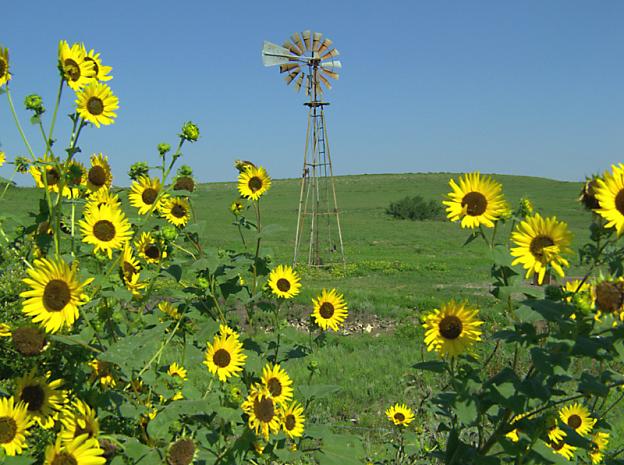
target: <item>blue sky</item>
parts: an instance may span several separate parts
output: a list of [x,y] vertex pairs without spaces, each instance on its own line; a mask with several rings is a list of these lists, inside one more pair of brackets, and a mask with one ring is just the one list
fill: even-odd
[[[40,93],[51,111],[57,88],[56,54],[58,40],[81,41],[100,52],[105,64],[113,66],[114,79],[109,83],[121,102],[116,124],[87,130],[81,138],[83,161],[93,152],[105,152],[113,163],[116,184],[127,185],[126,171],[133,161],[158,159],[155,147],[160,141],[173,143],[183,121],[197,122],[203,134],[199,142],[186,148],[183,161],[192,166],[201,182],[234,180],[233,158],[250,159],[266,166],[274,178],[297,177],[301,170],[306,124],[305,97],[286,87],[276,69],[262,67],[260,52],[264,39],[280,43],[294,32],[309,29],[323,32],[339,48],[344,68],[328,98],[331,104],[326,113],[335,174],[403,172],[474,171],[534,175],[574,181],[624,160],[624,1],[412,1],[220,2],[204,1],[164,2],[159,1],[93,2],[11,2],[4,8],[0,43],[11,50],[12,93],[18,105],[29,92]],[[0,143],[10,156],[25,152],[9,114],[6,96],[0,96]],[[57,134],[62,143],[69,130],[69,119],[60,117]],[[72,91],[66,89],[62,115],[71,112]],[[39,148],[43,147],[32,127],[27,128]],[[0,175],[8,175],[11,168],[4,166]],[[19,112],[28,127],[26,112]]]

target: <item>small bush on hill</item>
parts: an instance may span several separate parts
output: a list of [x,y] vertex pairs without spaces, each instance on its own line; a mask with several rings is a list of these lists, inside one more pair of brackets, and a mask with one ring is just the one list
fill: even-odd
[[394,217],[394,218],[416,220],[440,220],[445,219],[444,210],[440,203],[432,200],[427,201],[419,195],[412,197],[407,196],[399,201],[393,202],[386,208],[386,213]]

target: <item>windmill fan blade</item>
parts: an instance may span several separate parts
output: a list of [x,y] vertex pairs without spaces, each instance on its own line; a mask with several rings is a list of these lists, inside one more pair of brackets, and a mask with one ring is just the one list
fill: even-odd
[[305,48],[299,33],[295,32],[291,37],[291,39],[296,46],[299,50],[299,55],[303,54],[305,52]]
[[296,55],[301,55],[302,53],[294,44],[287,40],[283,43],[283,47],[287,48],[290,52]]
[[334,69],[338,69],[342,68],[342,63],[338,60],[330,60],[332,61],[325,62],[320,64],[320,67],[322,68],[329,69],[327,68]]
[[321,56],[321,60],[329,59],[330,58],[334,58],[340,55],[337,49],[333,49],[328,52],[325,55]]
[[314,32],[313,35],[313,41],[312,50],[314,51],[318,51],[320,45],[320,41],[322,37],[322,33],[316,32]]
[[317,95],[319,95],[323,94],[323,90],[320,84],[320,83],[317,82],[315,86],[315,91]]
[[336,80],[340,79],[339,78],[339,74],[335,72],[327,70],[328,69],[321,68],[321,72],[326,75]]
[[302,85],[304,76],[303,74],[300,74],[295,83],[294,87],[297,92],[299,91]]
[[296,78],[299,73],[299,70],[292,72],[284,78],[285,81],[288,86],[295,78]]
[[310,50],[310,39],[311,31],[309,30],[307,30],[302,33],[302,34],[306,49],[306,50]]
[[330,39],[326,38],[321,44],[318,50],[319,55],[320,54],[322,54],[327,50],[328,50],[332,43],[333,43]]
[[262,53],[263,62],[264,66],[271,66],[283,64],[291,61],[292,55],[289,50],[276,44],[266,41],[265,41],[263,46]]
[[320,73],[317,76],[320,81],[326,86],[328,90],[331,90],[332,87],[329,81]]
[[296,70],[298,72],[300,71],[300,67],[298,64],[294,63],[288,63],[290,64],[286,64],[280,65],[280,73],[284,73],[284,72]]

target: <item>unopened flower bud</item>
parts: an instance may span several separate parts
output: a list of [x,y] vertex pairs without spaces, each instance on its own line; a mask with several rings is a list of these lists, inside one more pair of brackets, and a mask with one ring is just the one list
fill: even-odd
[[198,140],[200,134],[198,126],[189,121],[183,125],[181,134],[180,135],[181,138],[190,142],[194,142]]

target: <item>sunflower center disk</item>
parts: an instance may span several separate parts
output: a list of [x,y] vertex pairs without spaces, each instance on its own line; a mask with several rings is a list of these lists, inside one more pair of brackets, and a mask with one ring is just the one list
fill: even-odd
[[77,465],[78,463],[74,457],[72,455],[65,452],[62,452],[54,456],[53,460],[51,461],[51,465]]
[[17,425],[14,419],[9,417],[0,417],[0,444],[9,443],[15,438],[17,430]]
[[169,451],[168,462],[172,465],[188,465],[192,462],[195,452],[195,448],[194,444],[192,440],[184,439],[179,440],[171,446]]
[[226,350],[222,349],[219,349],[214,353],[213,357],[213,361],[218,367],[223,368],[228,367],[231,361],[231,357],[230,353]]
[[582,423],[582,421],[579,415],[573,414],[568,419],[567,424],[573,429],[577,429]]
[[323,302],[319,310],[320,315],[325,319],[330,319],[334,314],[335,310],[333,305],[329,302]]
[[155,245],[153,244],[149,244],[151,245],[146,246],[144,250],[145,255],[151,259],[158,259],[160,256],[160,252],[159,248]]
[[57,184],[60,180],[60,176],[58,172],[57,172],[55,168],[48,168],[46,172],[46,182],[48,186],[52,186]]
[[282,385],[280,381],[278,379],[274,378],[270,378],[267,384],[268,389],[272,395],[276,397],[281,395],[282,391]]
[[97,187],[100,187],[106,184],[106,172],[104,168],[98,165],[91,167],[88,173],[88,178],[89,182]]
[[254,411],[255,415],[261,422],[265,423],[269,423],[273,418],[275,414],[273,401],[269,398],[263,398],[260,400],[256,400],[254,403]]
[[27,407],[28,411],[32,412],[35,411],[39,411],[43,405],[45,400],[45,395],[44,391],[41,386],[37,385],[33,385],[24,387],[20,396],[21,400],[28,404]]
[[177,204],[172,207],[171,211],[172,215],[176,217],[177,218],[184,218],[186,215],[186,209],[182,206]]
[[111,221],[105,220],[101,220],[96,222],[93,228],[93,233],[96,238],[103,242],[108,242],[114,239],[116,235],[116,231],[115,227]]
[[282,292],[287,292],[290,290],[291,286],[290,282],[286,279],[285,278],[281,278],[277,281],[276,285],[278,289]]
[[176,181],[174,188],[176,190],[186,190],[190,192],[194,191],[195,184],[192,178],[185,176],[180,178]]
[[296,420],[294,416],[295,415],[290,414],[286,416],[284,423],[285,428],[289,431],[293,430],[295,428],[296,424]]
[[486,211],[488,203],[486,197],[482,193],[478,192],[470,192],[464,196],[461,203],[462,207],[466,207],[467,214],[471,216],[480,216]]
[[65,59],[64,64],[65,73],[71,81],[76,81],[81,77],[80,69],[79,65],[72,59]]
[[128,261],[124,261],[123,264],[123,266],[124,274],[129,275],[131,276],[137,272],[136,268],[130,263]]
[[624,296],[616,284],[609,282],[602,282],[597,285],[595,290],[596,294],[596,305],[599,310],[612,313],[618,311],[622,306],[624,302]]
[[565,442],[561,441],[551,442],[551,447],[556,451],[561,450],[565,444]]
[[13,346],[23,355],[28,356],[38,355],[44,348],[46,341],[45,337],[39,329],[28,327],[24,327],[13,330],[12,335]]
[[398,412],[396,414],[395,412],[394,419],[395,419],[400,422],[403,422],[405,420],[405,416],[402,413]]
[[76,426],[74,434],[74,438],[84,434],[88,434],[89,439],[90,438],[94,436],[94,432],[91,427],[90,423],[89,423],[85,421],[85,426],[84,428],[77,425]]
[[4,76],[7,70],[7,66],[5,61],[2,59],[0,59],[0,77]]
[[529,247],[531,254],[535,257],[540,260],[543,258],[544,254],[543,249],[547,247],[553,246],[555,243],[551,237],[545,236],[536,236],[531,242]]
[[157,197],[158,193],[155,189],[151,188],[148,188],[143,191],[142,195],[142,199],[144,203],[150,205],[154,203]]
[[453,340],[458,338],[461,334],[463,329],[463,325],[460,319],[457,316],[452,315],[444,317],[440,322],[439,327],[440,335],[446,339]]
[[90,97],[88,101],[87,102],[87,108],[88,112],[92,115],[97,116],[103,113],[104,107],[103,101],[100,98],[96,97]]
[[43,295],[43,303],[48,311],[62,311],[71,299],[71,293],[69,287],[66,282],[62,280],[54,279],[47,283]]
[[248,182],[248,186],[250,190],[254,193],[262,188],[263,184],[262,180],[258,177],[253,176],[255,177],[250,178]]
[[93,63],[93,66],[94,76],[97,76],[99,72],[99,67],[97,63],[93,58],[89,57],[85,57],[84,59],[85,61]]
[[624,215],[624,189],[621,189],[617,194],[615,197],[615,208],[617,209],[620,214]]

